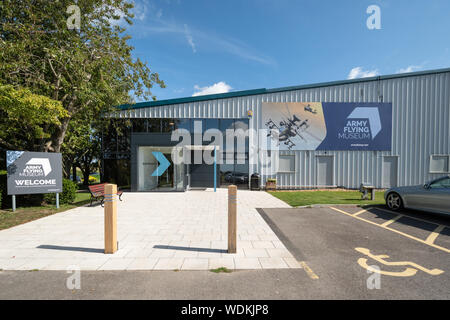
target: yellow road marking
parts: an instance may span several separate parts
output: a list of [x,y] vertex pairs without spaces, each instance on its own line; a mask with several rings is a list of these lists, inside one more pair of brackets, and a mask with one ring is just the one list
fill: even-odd
[[357,216],[361,214],[362,213],[367,211],[368,210],[364,209],[362,210],[361,210],[353,214],[353,216]]
[[427,238],[425,241],[427,244],[433,244],[436,239],[440,233],[445,227],[444,225],[439,225]]
[[[432,224],[439,225],[438,223],[430,221],[420,218],[412,216],[400,214],[401,215],[404,217],[409,218],[420,221]],[[378,210],[392,214],[398,214],[394,212],[386,209],[375,207],[373,207],[373,209]]]
[[417,270],[412,268],[407,268],[403,271],[399,272],[391,272],[380,270],[373,268],[367,264],[367,259],[363,258],[359,258],[357,262],[362,267],[374,273],[391,276],[400,277],[407,277],[415,275],[417,272]]
[[446,248],[436,245],[433,243],[428,243],[425,241],[416,237],[412,236],[400,231],[391,228],[387,226],[383,226],[374,222],[367,220],[357,216],[354,216],[351,214],[342,210],[333,207],[329,207],[332,209],[336,211],[344,214],[354,218],[368,223],[382,228],[393,232],[404,236],[411,239],[430,246],[448,253],[450,253],[450,250]]
[[404,215],[398,214],[397,216],[390,220],[385,222],[382,224],[381,225],[381,226],[385,226],[384,227],[389,225],[401,218]]
[[[428,269],[413,262],[407,261],[391,262],[383,260],[390,257],[387,255],[375,255],[371,253],[369,249],[359,247],[354,249],[361,253],[366,255],[376,261],[382,264],[389,266],[410,266],[416,268],[406,272],[407,270],[412,268],[407,268],[404,272],[396,273],[396,272],[389,274],[395,276],[395,274],[403,274],[401,276],[410,276],[415,274],[417,270],[416,269],[420,270],[428,274],[433,275],[438,275],[444,273],[444,271],[439,269]],[[361,265],[360,261],[357,262]],[[361,259],[364,260],[368,259]]]
[[302,267],[310,278],[315,280],[320,278],[313,272],[313,271],[306,263],[305,261],[301,261],[299,262]]

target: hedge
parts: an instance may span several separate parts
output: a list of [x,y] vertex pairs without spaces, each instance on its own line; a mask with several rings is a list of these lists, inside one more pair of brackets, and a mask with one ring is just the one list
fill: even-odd
[[[60,204],[69,204],[75,202],[76,192],[78,188],[77,184],[71,180],[67,179],[63,179],[63,189],[62,193],[59,194],[59,200]],[[49,204],[55,204],[56,202],[56,194],[54,193],[48,193],[50,194],[45,194],[44,199],[45,202]]]

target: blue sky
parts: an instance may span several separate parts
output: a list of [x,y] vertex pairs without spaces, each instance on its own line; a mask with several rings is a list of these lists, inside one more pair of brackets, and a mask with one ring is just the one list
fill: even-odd
[[[159,100],[203,94],[262,88],[271,88],[370,76],[450,67],[450,0],[393,0],[389,1],[361,0],[229,0],[225,1],[207,0],[135,0],[135,14],[134,25],[127,28],[127,33],[133,36],[129,43],[135,47],[134,56],[143,59],[165,81],[167,89],[154,88],[153,92]],[[381,30],[369,30],[365,24],[370,15],[366,11],[370,5],[378,5],[381,11]]]

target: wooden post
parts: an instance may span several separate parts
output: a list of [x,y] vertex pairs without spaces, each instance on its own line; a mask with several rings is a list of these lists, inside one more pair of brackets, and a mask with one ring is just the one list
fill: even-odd
[[104,212],[105,250],[105,254],[114,254],[117,250],[117,215],[117,185],[113,184],[108,184],[105,186],[104,207]]
[[237,234],[236,230],[237,226],[237,187],[234,185],[230,185],[228,188],[228,253],[236,253],[237,245],[236,246],[237,240]]

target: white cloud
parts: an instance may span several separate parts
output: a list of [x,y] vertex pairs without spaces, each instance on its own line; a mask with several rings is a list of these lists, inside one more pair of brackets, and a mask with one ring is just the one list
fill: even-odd
[[160,19],[162,17],[163,13],[162,9],[159,9],[156,14],[156,19]]
[[356,67],[352,69],[348,75],[347,79],[353,79],[362,78],[371,77],[379,75],[379,74],[378,70],[366,70],[366,71],[361,67]]
[[226,38],[211,32],[206,32],[190,27],[185,24],[178,23],[172,20],[160,19],[150,16],[145,20],[151,23],[144,26],[139,26],[139,36],[143,36],[148,33],[157,34],[166,34],[183,35],[194,52],[196,52],[198,47],[203,47],[208,50],[212,50],[220,52],[225,52],[243,59],[248,60],[267,65],[276,65],[276,61],[271,58],[264,55],[250,47],[245,43],[236,39]]
[[196,53],[196,47],[194,42],[193,39],[192,35],[187,25],[188,24],[184,24],[184,31],[186,39],[191,47],[193,52]]
[[212,94],[225,93],[229,92],[232,88],[231,86],[222,81],[209,86],[204,87],[200,87],[197,85],[195,85],[194,88],[196,92],[191,96],[194,96],[192,97]]
[[409,67],[399,69],[396,73],[408,73],[416,71],[422,69],[422,66],[419,66],[412,65],[408,66]]
[[146,4],[144,3],[145,4],[136,3],[134,9],[133,7],[132,12],[134,15],[135,19],[139,20],[140,21],[144,21],[145,17],[146,19],[148,9]]
[[[134,6],[130,11],[134,16],[134,20],[144,21],[146,18],[149,10],[148,5],[144,2],[132,1],[134,2],[132,2]],[[115,15],[119,17],[118,21],[114,19],[109,19],[109,22],[113,25],[118,25],[123,27],[127,27],[128,25],[125,20],[124,17],[124,12],[121,10],[114,8],[113,10]],[[104,3],[103,7],[108,7],[108,5]],[[162,15],[162,10],[160,14]]]

